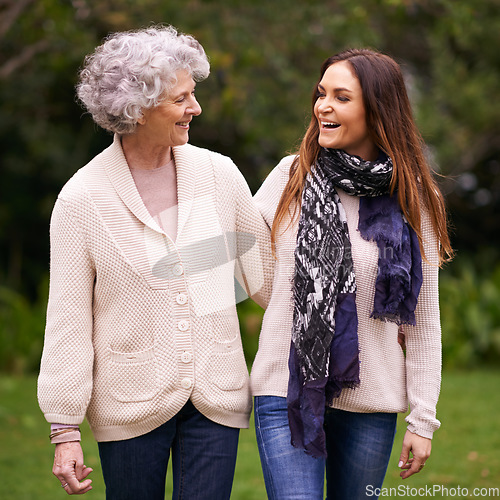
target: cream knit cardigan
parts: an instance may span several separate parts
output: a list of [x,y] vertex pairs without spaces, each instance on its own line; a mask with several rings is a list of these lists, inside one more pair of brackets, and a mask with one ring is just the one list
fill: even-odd
[[178,206],[178,231],[175,243],[157,225],[142,202],[124,156],[119,138],[115,137],[113,144],[76,173],[63,188],[55,204],[51,221],[51,257],[50,290],[45,339],[38,385],[39,404],[49,423],[80,424],[86,416],[97,441],[123,440],[149,432],[176,415],[189,399],[209,419],[230,427],[247,427],[251,408],[248,373],[242,348],[236,310],[235,275],[253,298],[265,307],[270,292],[271,260],[268,229],[255,206],[244,178],[229,158],[188,144],[173,148],[177,174]]
[[[406,335],[406,358],[397,340],[398,327],[393,323],[370,319],[374,297],[374,285],[377,272],[378,249],[375,243],[364,241],[357,229],[358,222],[359,198],[337,189],[346,213],[357,285],[356,301],[359,321],[358,333],[360,353],[360,386],[355,389],[344,389],[340,397],[333,402],[333,407],[354,412],[406,412],[409,404],[411,410],[407,418],[409,431],[430,439],[440,424],[436,417],[436,406],[440,389],[441,367],[441,336],[438,297],[438,266],[423,263],[423,282],[416,311],[416,327],[403,327]],[[253,395],[270,395],[286,397],[288,380],[288,358],[290,345],[293,309],[292,298],[292,284],[297,223],[294,223],[278,239],[276,245],[277,258],[271,299],[264,316],[257,355],[252,368],[251,381]],[[271,228],[278,201],[289,177],[289,170],[294,157],[287,157],[273,170],[254,197],[267,223]],[[438,247],[429,218],[424,213],[422,226],[426,256],[431,263],[438,263]]]

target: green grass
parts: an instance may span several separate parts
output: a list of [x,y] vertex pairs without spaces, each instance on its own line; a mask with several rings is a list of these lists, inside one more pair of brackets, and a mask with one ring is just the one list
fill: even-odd
[[432,444],[432,452],[424,470],[420,473],[404,481],[400,480],[397,466],[405,427],[404,417],[400,417],[396,439],[384,487],[396,488],[400,485],[411,488],[421,488],[425,487],[448,488],[448,495],[445,489],[442,495],[436,494],[431,498],[452,498],[452,488],[467,488],[471,497],[475,488],[497,488],[496,497],[500,497],[500,456],[498,452],[500,448],[500,397],[499,393],[500,381],[500,371],[448,372],[443,373],[442,389],[438,407],[438,417],[442,424],[440,429],[435,433]]
[[[424,497],[424,493],[418,494],[417,488],[448,488],[448,495],[433,494],[432,498],[448,498],[452,496],[452,488],[468,488],[470,496],[475,488],[500,488],[500,434],[499,429],[500,399],[498,393],[500,382],[500,371],[476,371],[472,372],[445,372],[438,412],[443,427],[434,435],[433,451],[425,469],[419,474],[405,481],[400,480],[397,465],[404,428],[404,418],[400,418],[394,449],[384,487],[389,488],[405,487],[405,496],[417,498]],[[68,497],[51,472],[53,456],[53,446],[48,443],[48,427],[36,403],[36,379],[32,377],[20,378],[0,377],[0,497],[4,500],[56,500]],[[253,428],[241,432],[236,474],[232,498],[236,500],[262,500],[266,497]],[[83,425],[85,463],[95,469],[92,474],[94,489],[84,498],[104,500],[104,486],[100,470],[97,447],[90,434],[88,427]],[[397,496],[404,496],[400,489]]]

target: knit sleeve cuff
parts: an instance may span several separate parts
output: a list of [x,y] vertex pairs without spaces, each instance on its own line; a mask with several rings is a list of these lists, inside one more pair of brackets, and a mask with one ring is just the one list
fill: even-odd
[[434,431],[420,428],[418,428],[414,425],[410,423],[407,427],[407,430],[415,434],[428,439],[432,439]]
[[75,430],[61,434],[52,438],[51,441],[52,444],[56,444],[61,443],[75,441],[81,441],[81,435],[80,430],[76,429]]

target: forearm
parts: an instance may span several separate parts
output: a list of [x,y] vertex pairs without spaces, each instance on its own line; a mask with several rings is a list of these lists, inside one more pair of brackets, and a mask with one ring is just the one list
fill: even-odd
[[407,392],[411,411],[406,420],[409,424],[408,430],[425,438],[431,438],[434,431],[439,427],[440,423],[436,418],[436,407],[440,392],[442,355],[438,284],[438,246],[428,217],[424,214],[422,227],[425,240],[425,254],[430,263],[422,262],[423,284],[419,295],[417,307],[415,312],[416,326],[404,326],[406,345]]

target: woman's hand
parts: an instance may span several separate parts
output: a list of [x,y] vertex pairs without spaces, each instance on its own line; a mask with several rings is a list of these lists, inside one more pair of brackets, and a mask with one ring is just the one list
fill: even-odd
[[68,494],[83,494],[92,489],[91,483],[90,479],[85,480],[94,469],[84,466],[83,453],[80,443],[77,440],[72,442],[68,442],[56,444],[54,462],[52,473],[60,480],[61,485]]
[[[420,436],[408,431],[407,430],[403,440],[402,453],[401,451],[400,460],[398,466],[403,469],[399,476],[403,479],[405,479],[416,473],[420,472],[424,466],[426,461],[430,455],[431,451],[431,440]],[[409,457],[411,451],[412,458]]]

